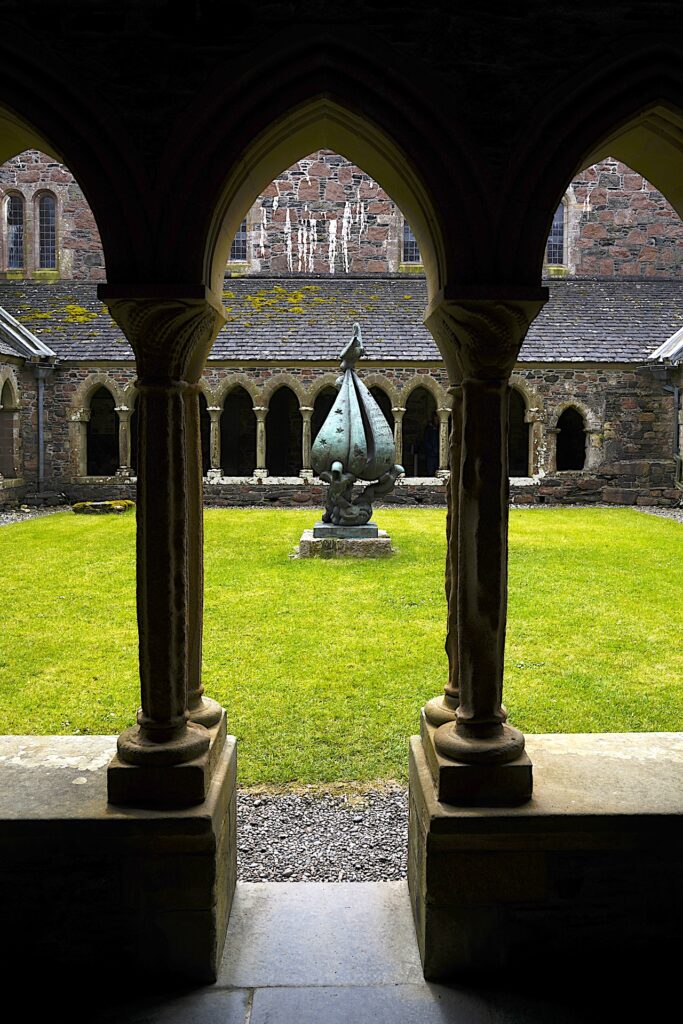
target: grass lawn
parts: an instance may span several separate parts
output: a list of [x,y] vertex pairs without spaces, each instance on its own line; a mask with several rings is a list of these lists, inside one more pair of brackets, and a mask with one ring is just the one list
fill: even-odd
[[[391,534],[399,553],[387,562],[292,560],[287,556],[314,515],[310,510],[211,510],[206,513],[206,577],[204,677],[207,692],[228,707],[229,729],[239,737],[240,783],[325,782],[343,780],[406,779],[406,738],[417,731],[420,706],[445,683],[443,570],[445,512],[421,509],[380,511],[376,517]],[[683,730],[683,648],[680,613],[683,526],[626,509],[511,511],[510,590],[505,699],[511,721],[526,732]],[[0,648],[0,733],[117,733],[133,722],[138,702],[134,592],[134,517],[77,517],[69,512],[0,528],[0,551],[6,574],[0,601],[5,639]]]

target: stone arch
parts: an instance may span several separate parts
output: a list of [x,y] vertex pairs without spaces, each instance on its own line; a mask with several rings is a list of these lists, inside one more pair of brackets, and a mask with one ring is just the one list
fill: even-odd
[[231,380],[229,385],[224,391],[221,403],[220,426],[220,469],[223,476],[252,476],[256,468],[257,426],[253,394],[247,389],[242,381]]
[[328,371],[317,376],[304,394],[302,403],[313,407],[320,393],[327,388],[336,388],[337,381],[340,379],[341,371]]
[[449,406],[450,408],[451,402],[448,395],[433,377],[429,374],[416,374],[403,385],[399,394],[400,405],[405,407],[408,400],[411,394],[416,388],[421,387],[432,393],[437,408]]
[[[683,217],[683,110],[679,101],[683,91],[683,76],[675,49],[660,41],[634,40],[626,53],[623,46],[613,60],[597,59],[583,67],[580,77],[540,96],[533,121],[524,122],[516,147],[504,197],[509,210],[497,242],[501,255],[514,253],[521,280],[529,280],[539,273],[552,216],[576,172],[611,155],[647,178],[667,199],[679,215]],[[538,153],[554,154],[553,159],[539,161]]]
[[119,425],[116,411],[117,401],[111,390],[103,385],[101,385],[90,392],[85,434],[85,453],[86,475],[108,477],[115,474],[119,466]]
[[402,419],[402,463],[408,477],[434,476],[439,466],[439,428],[436,422],[439,405],[433,389],[420,382],[413,386],[405,400],[405,412]]
[[587,434],[585,417],[581,413],[574,405],[568,405],[558,418],[556,432],[556,471],[574,470],[578,471],[584,469],[586,465]]
[[293,393],[297,399],[299,406],[306,406],[308,396],[307,389],[303,386],[302,382],[289,372],[275,373],[270,379],[262,388],[259,396],[259,404],[268,407],[272,397],[280,388],[285,387],[289,388]]
[[5,371],[0,377],[0,477],[13,478],[17,476],[18,457],[17,446],[17,423],[18,393],[15,381],[10,371]]
[[270,475],[279,476],[299,476],[302,466],[303,421],[300,410],[301,402],[291,387],[283,381],[280,386],[270,392],[268,400],[268,412],[266,416],[266,467]]
[[561,415],[568,409],[573,408],[577,410],[583,419],[587,430],[592,431],[598,430],[602,427],[598,414],[581,400],[570,397],[558,404],[554,409],[549,419],[548,426],[549,429],[556,429]]
[[391,403],[392,407],[400,407],[402,403],[398,388],[385,374],[377,371],[371,371],[362,375],[362,379],[366,387],[370,389],[374,387],[378,387],[382,389],[388,397]]
[[92,395],[101,387],[105,388],[112,394],[116,406],[127,406],[126,396],[135,389],[133,383],[122,389],[117,384],[110,375],[101,371],[89,374],[80,384],[72,397],[71,406],[72,419],[76,415],[87,412]]
[[[388,68],[361,34],[333,39],[322,29],[310,28],[305,39],[292,39],[286,63],[273,58],[272,77],[278,81],[278,90],[266,94],[261,86],[268,77],[269,53],[258,72],[247,62],[238,71],[244,84],[236,101],[218,75],[212,79],[193,116],[182,119],[169,139],[169,153],[181,149],[194,154],[176,186],[187,197],[203,192],[214,197],[212,221],[205,239],[203,276],[218,293],[231,241],[246,211],[277,174],[306,154],[329,147],[362,167],[391,195],[411,224],[420,245],[430,294],[436,294],[449,277],[448,259],[462,259],[463,248],[455,243],[447,257],[444,237],[466,238],[469,210],[461,208],[457,217],[448,208],[448,189],[437,172],[444,149],[453,154],[451,180],[468,177],[466,194],[482,189],[470,166],[469,130],[454,117],[446,119],[433,104],[426,104],[399,66]],[[186,238],[197,237],[196,212],[188,210]],[[224,124],[220,145],[207,125]],[[357,95],[364,95],[363,114],[358,113]],[[300,61],[307,74],[299,74]]]
[[240,387],[248,394],[252,401],[253,406],[257,405],[257,388],[253,379],[249,374],[241,372],[233,373],[229,371],[225,378],[216,385],[213,394],[213,406],[223,409],[226,399],[233,390]]

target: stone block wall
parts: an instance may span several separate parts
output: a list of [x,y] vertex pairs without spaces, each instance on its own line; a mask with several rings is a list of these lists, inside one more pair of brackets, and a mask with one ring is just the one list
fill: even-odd
[[[367,173],[332,150],[321,150],[301,158],[271,183],[247,213],[247,259],[228,263],[229,273],[381,273],[422,269],[420,263],[403,263],[403,215],[392,199]],[[683,267],[683,224],[665,198],[648,181],[617,160],[609,158],[580,172],[565,193],[566,256],[562,266],[548,269],[553,274],[587,277],[678,277]],[[105,266],[95,218],[70,170],[39,151],[29,150],[0,166],[0,194],[17,189],[26,199],[26,269],[10,276],[93,281],[105,280]],[[50,189],[58,199],[58,272],[37,271],[34,255],[37,218],[33,205],[37,192]],[[0,272],[6,271],[6,236],[0,254]]]
[[[25,200],[24,231],[24,271],[7,271],[7,244],[6,231],[2,232],[2,248],[0,254],[0,271],[12,277],[31,278],[48,282],[60,279],[72,279],[86,281],[104,281],[106,276],[101,241],[93,214],[78,184],[68,168],[38,150],[28,150],[0,166],[0,193],[3,197],[13,191],[21,193]],[[51,192],[57,200],[57,269],[52,271],[38,269],[37,244],[38,221],[37,198],[40,192]]]

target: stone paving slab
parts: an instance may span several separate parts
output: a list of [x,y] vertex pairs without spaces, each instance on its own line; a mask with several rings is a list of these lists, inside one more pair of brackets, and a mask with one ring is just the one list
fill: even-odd
[[406,882],[362,883],[302,883],[240,883],[237,887],[218,984],[237,987],[375,985],[391,985],[423,982]]

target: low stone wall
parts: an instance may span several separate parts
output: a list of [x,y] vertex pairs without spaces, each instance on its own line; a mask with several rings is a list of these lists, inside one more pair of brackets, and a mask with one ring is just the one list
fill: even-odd
[[[603,465],[596,472],[568,471],[540,478],[512,479],[510,485],[510,500],[513,505],[596,503],[620,505],[648,505],[670,507],[679,505],[683,499],[683,492],[674,486],[674,459],[658,461],[627,461]],[[305,479],[297,477],[264,477],[236,478],[204,481],[204,496],[206,505],[222,507],[323,507],[325,487],[317,478]],[[60,483],[59,488],[69,502],[111,499],[136,499],[136,482],[134,478],[107,478],[91,478],[73,483]],[[446,505],[446,481],[438,478],[414,479],[400,480],[392,493],[382,497],[381,505],[440,507]]]

